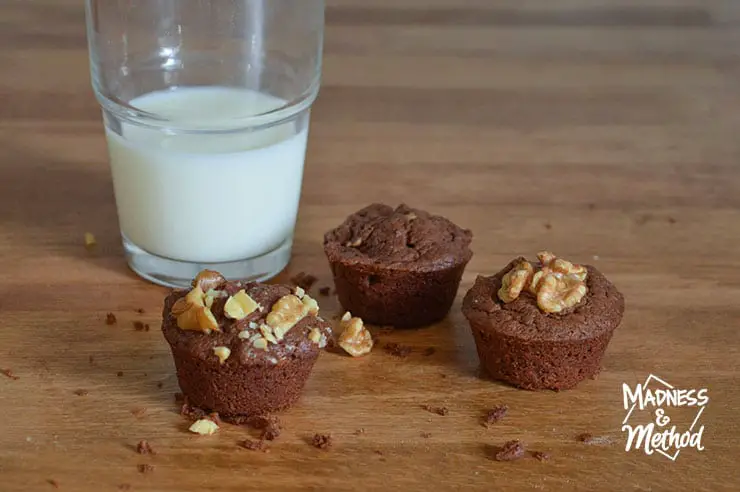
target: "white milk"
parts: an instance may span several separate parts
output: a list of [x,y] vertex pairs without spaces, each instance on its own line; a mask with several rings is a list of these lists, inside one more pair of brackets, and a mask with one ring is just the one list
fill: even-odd
[[[173,259],[194,262],[229,262],[262,255],[277,247],[292,235],[298,208],[308,129],[307,121],[299,131],[296,121],[253,133],[211,135],[169,134],[124,123],[123,137],[106,129],[118,214],[122,232],[129,240],[150,253]],[[229,120],[241,116],[259,114],[282,106],[284,101],[257,92],[221,87],[197,87],[150,93],[130,101],[131,106],[168,117],[173,122],[208,126],[229,125]]]

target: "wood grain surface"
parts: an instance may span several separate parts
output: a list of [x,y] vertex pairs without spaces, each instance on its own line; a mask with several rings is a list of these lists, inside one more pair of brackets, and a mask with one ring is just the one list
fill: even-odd
[[[0,377],[0,491],[59,491],[430,490],[737,490],[740,482],[740,361],[740,139],[740,3],[730,0],[332,0],[327,9],[325,83],[314,112],[294,258],[284,278],[303,270],[319,277],[318,288],[332,280],[321,249],[322,233],[370,201],[405,202],[446,216],[475,232],[474,256],[450,316],[428,329],[381,334],[381,341],[408,344],[415,349],[407,358],[393,357],[380,348],[358,361],[331,352],[321,356],[299,406],[281,416],[285,431],[266,454],[236,447],[252,431],[228,425],[211,438],[189,434],[172,396],[178,390],[170,354],[158,327],[164,290],[140,280],[128,270],[123,260],[100,115],[89,82],[81,0],[3,0],[0,4],[0,364],[18,378]],[[609,348],[600,377],[568,392],[522,392],[482,377],[459,301],[477,274],[494,272],[516,254],[532,255],[542,247],[602,269],[625,294],[628,311]],[[624,449],[622,383],[640,383],[652,372],[680,388],[708,388],[710,401],[702,417],[705,451],[683,450],[677,460]],[[509,439],[522,439],[531,449],[551,453],[550,461],[495,462],[495,449]],[[499,404],[509,405],[508,416],[489,429],[480,424],[485,411]],[[332,433],[335,445],[323,451],[309,445],[314,433]],[[587,445],[575,439],[583,431],[612,439],[611,445]],[[139,440],[147,439],[158,454],[144,457],[133,449]],[[98,248],[89,253],[82,243],[87,230],[98,236]],[[320,298],[325,313],[339,313],[336,300]],[[445,417],[422,410],[424,404],[449,408]],[[137,319],[151,325],[151,331],[135,331]],[[119,323],[108,327],[105,313],[114,312]],[[678,413],[674,417],[683,426],[692,416]],[[138,472],[140,464],[152,464],[151,473]]]

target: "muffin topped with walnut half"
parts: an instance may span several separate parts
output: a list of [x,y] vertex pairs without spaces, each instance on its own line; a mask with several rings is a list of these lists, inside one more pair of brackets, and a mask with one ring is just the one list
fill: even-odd
[[557,257],[549,252],[539,252],[537,262],[531,262],[521,257],[514,260],[501,271],[490,277],[479,276],[463,301],[463,312],[470,323],[481,364],[492,377],[525,389],[566,389],[574,387],[585,378],[593,377],[600,369],[600,363],[614,331],[621,322],[624,309],[624,297],[609,280],[594,267],[577,265]]
[[165,299],[162,330],[171,348],[180,386],[189,403],[206,411],[216,411],[225,419],[260,415],[287,408],[298,400],[321,349],[333,341],[330,325],[320,317],[318,303],[299,287],[248,282],[230,282],[216,272],[204,270],[193,280],[191,291],[174,291]]

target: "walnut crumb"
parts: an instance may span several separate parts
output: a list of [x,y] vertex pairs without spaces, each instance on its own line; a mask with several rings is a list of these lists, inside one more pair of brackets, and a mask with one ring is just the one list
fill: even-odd
[[85,389],[78,389],[73,392],[73,393],[78,396],[85,396],[89,394],[89,391]]
[[60,485],[58,481],[54,479],[47,479],[46,482],[56,489],[59,489]]
[[423,438],[431,438],[432,436],[433,435],[429,432],[423,432],[419,435]]
[[145,473],[143,474],[149,473],[154,471],[154,466],[150,464],[140,464],[136,466],[138,467],[137,468],[140,473]]
[[117,323],[117,319],[115,315],[111,312],[108,312],[106,315],[106,319],[105,321],[107,325],[113,325]]
[[495,458],[496,461],[510,461],[517,460],[523,457],[525,453],[525,446],[518,440],[512,440],[505,443],[501,449],[496,453]]
[[329,434],[318,434],[318,433],[313,436],[312,443],[313,446],[319,449],[327,449],[332,446],[333,442],[332,436]]
[[218,431],[219,427],[214,421],[208,418],[203,418],[196,421],[190,426],[188,430],[193,433],[201,435],[211,435]]
[[366,432],[364,428],[360,428],[356,430],[355,430],[353,434],[356,435],[362,435]]
[[484,417],[484,425],[489,426],[494,424],[498,422],[507,414],[508,410],[508,405],[500,405],[495,407],[488,411]]
[[21,378],[20,377],[14,374],[13,370],[8,368],[4,368],[6,369],[0,369],[0,373],[13,380],[17,380]]
[[358,317],[352,317],[350,313],[346,312],[340,321],[340,326],[342,330],[338,340],[339,346],[346,352],[354,357],[359,357],[365,355],[371,351],[374,344],[371,334],[364,325],[362,319]]
[[86,232],[84,235],[84,241],[85,247],[89,250],[93,248],[97,245],[97,241],[94,235],[95,234],[89,233],[91,232]]
[[137,445],[136,448],[137,453],[144,455],[152,455],[156,454],[156,453],[151,446],[146,440],[140,440]]
[[445,416],[448,415],[449,411],[447,407],[441,406],[443,407],[435,407],[428,405],[423,405],[422,408],[427,411],[431,413],[434,413],[441,416]]

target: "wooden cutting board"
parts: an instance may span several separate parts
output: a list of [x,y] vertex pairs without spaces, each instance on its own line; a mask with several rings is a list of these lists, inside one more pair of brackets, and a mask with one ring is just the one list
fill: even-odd
[[[0,365],[18,378],[0,377],[0,489],[4,491],[59,491],[433,490],[737,490],[739,478],[740,242],[740,70],[738,58],[740,3],[723,0],[490,1],[486,0],[333,0],[327,10],[325,84],[315,108],[293,261],[283,280],[302,270],[320,278],[315,288],[331,284],[321,247],[322,233],[370,202],[406,203],[444,215],[475,232],[474,253],[454,308],[445,322],[425,329],[381,334],[380,347],[362,360],[323,353],[298,406],[281,416],[284,431],[265,454],[238,448],[237,442],[255,434],[246,428],[227,426],[209,438],[189,434],[172,395],[178,390],[168,349],[158,328],[164,290],[135,278],[123,262],[100,116],[89,87],[82,2],[70,0],[5,0],[0,7],[0,323]],[[628,309],[605,358],[600,377],[565,393],[520,391],[483,378],[458,300],[478,273],[491,274],[517,254],[532,255],[542,247],[602,269],[625,294]],[[659,454],[625,450],[623,385],[643,382],[651,373],[678,388],[708,388],[709,402],[701,416],[704,450],[683,449],[675,462]],[[549,461],[495,462],[495,449],[513,438],[552,456]],[[509,406],[505,419],[487,429],[480,422],[487,410],[501,403]],[[679,427],[690,425],[697,408],[665,410]],[[381,349],[389,341],[413,347],[412,354],[400,359]],[[332,434],[334,446],[324,451],[309,445],[314,433]],[[84,232],[95,233],[99,245],[91,253],[82,245]],[[138,455],[133,448],[145,438],[158,454]],[[319,297],[324,313],[339,313],[335,299]],[[607,439],[601,445],[578,442],[581,432]],[[447,407],[447,415],[430,414],[422,405]],[[115,313],[117,325],[105,325],[107,312]],[[150,325],[150,331],[135,331],[136,320]],[[636,413],[646,423],[656,416]]]

